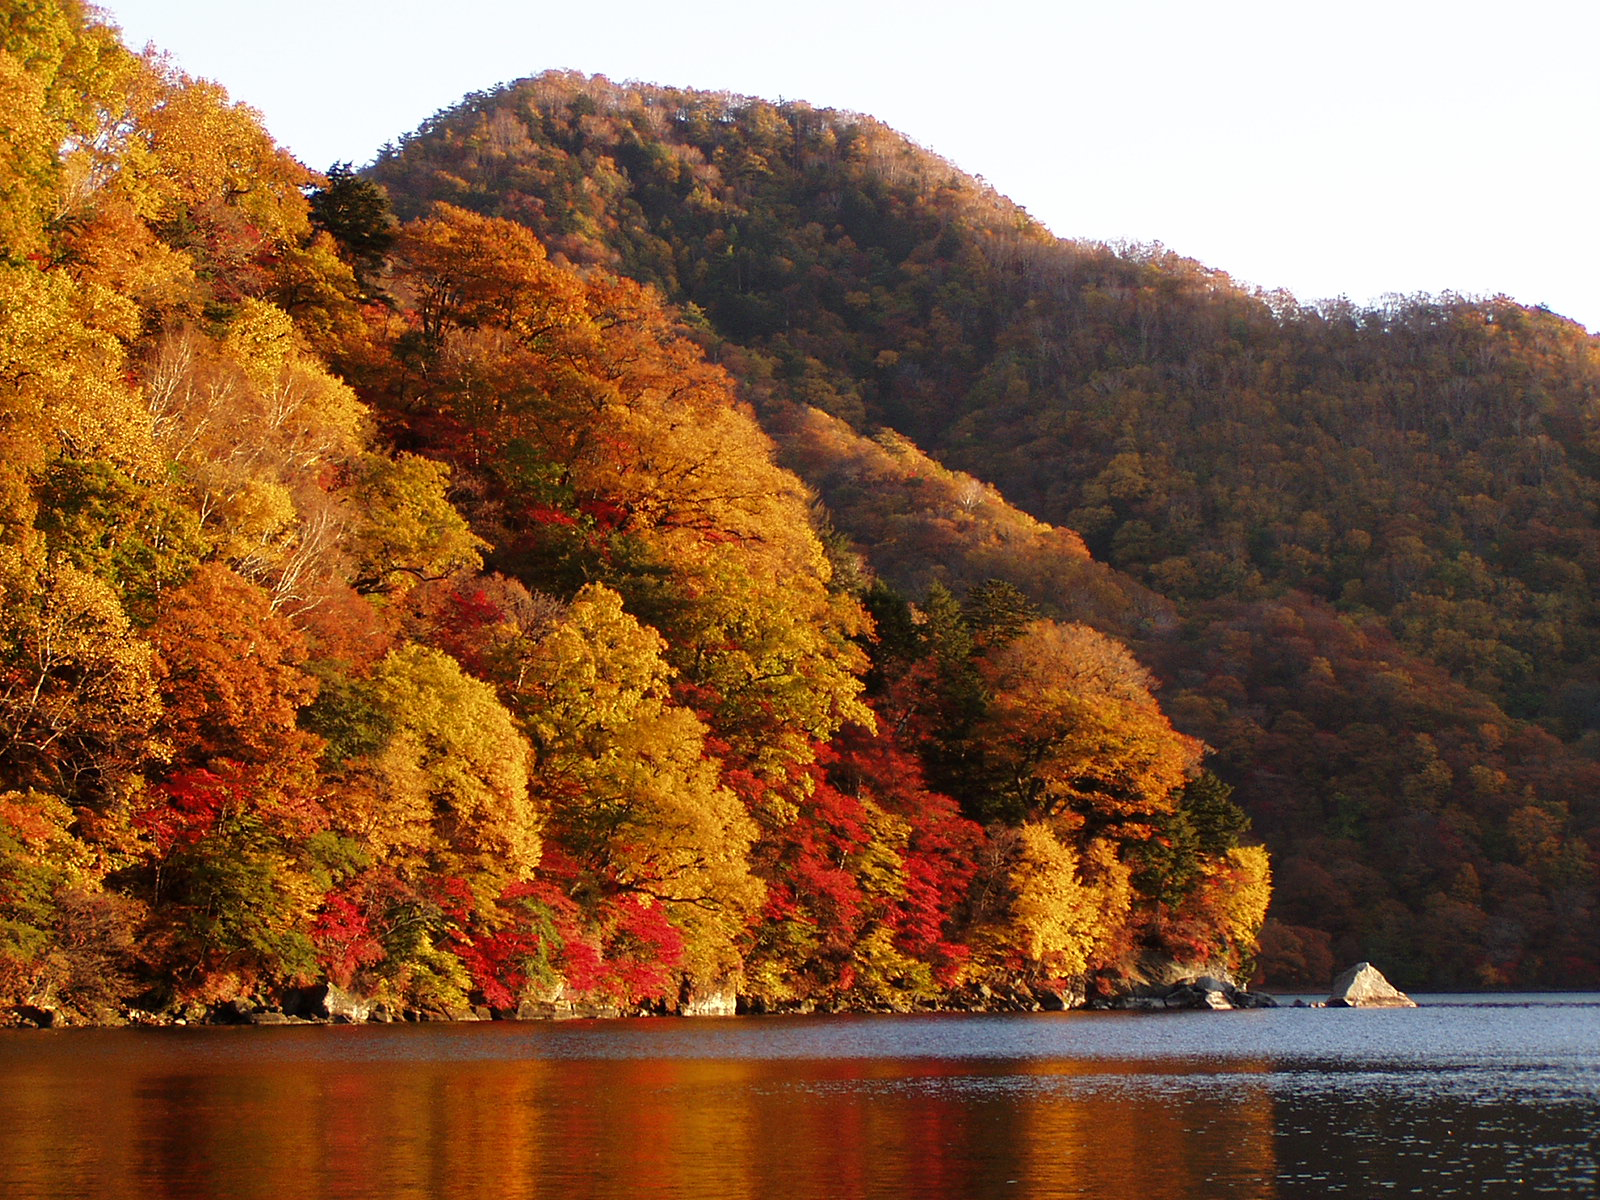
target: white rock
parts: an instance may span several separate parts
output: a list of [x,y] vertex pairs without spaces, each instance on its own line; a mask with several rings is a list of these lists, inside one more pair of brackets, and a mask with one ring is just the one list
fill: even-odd
[[1333,983],[1332,992],[1327,1003],[1329,1007],[1416,1007],[1415,1002],[1392,985],[1377,969],[1367,962],[1360,962],[1342,973]]

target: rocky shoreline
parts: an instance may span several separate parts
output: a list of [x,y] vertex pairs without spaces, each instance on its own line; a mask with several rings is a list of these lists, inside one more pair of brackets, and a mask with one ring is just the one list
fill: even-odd
[[[979,984],[953,992],[937,1003],[901,1006],[803,1001],[771,1002],[722,992],[685,999],[676,1006],[656,1005],[628,1007],[565,999],[523,1004],[512,1010],[481,1005],[441,1007],[394,1007],[352,994],[331,984],[287,991],[274,1003],[234,1000],[208,1005],[189,1003],[157,1011],[127,1008],[115,1018],[95,1023],[104,1026],[257,1026],[602,1019],[655,1016],[816,1015],[882,1013],[1020,1013],[1077,1010],[1124,1011],[1218,1010],[1277,1006],[1272,996],[1248,992],[1211,975],[1167,985],[1141,985],[1125,993],[1086,999],[1081,989],[1023,986],[997,988]],[[8,1014],[12,1026],[47,1028],[84,1024],[80,1021],[62,1021],[53,1009],[26,1005]]]
[[[236,999],[211,1005],[191,1003],[154,1012],[129,1007],[102,1026],[285,1025],[563,1020],[659,1016],[797,1015],[863,1013],[1018,1013],[1077,1010],[1158,1012],[1177,1011],[1221,1011],[1280,1007],[1275,996],[1242,988],[1224,976],[1204,974],[1138,984],[1110,994],[1089,996],[1082,986],[970,985],[952,992],[937,1003],[898,1007],[885,1004],[794,1002],[773,1003],[728,992],[685,993],[674,1006],[663,1004],[627,1008],[581,1000],[558,999],[505,1009],[481,1005],[430,1008],[395,1007],[353,994],[330,983],[286,990],[273,1004]],[[1377,969],[1364,962],[1352,966],[1335,980],[1329,1000],[1308,1007],[1353,1008],[1416,1007],[1415,1002],[1392,986]],[[53,1008],[23,1005],[7,1014],[11,1026],[49,1028],[82,1022],[61,1020]]]
[[1278,1007],[1278,1001],[1269,994],[1248,991],[1234,985],[1228,980],[1204,974],[1196,978],[1159,986],[1145,985],[1133,988],[1127,995],[1118,997],[1100,1007],[1121,1010],[1146,1011],[1200,1010],[1220,1011]]

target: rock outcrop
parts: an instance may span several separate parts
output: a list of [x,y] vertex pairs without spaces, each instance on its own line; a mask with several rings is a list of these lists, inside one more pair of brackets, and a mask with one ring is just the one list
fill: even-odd
[[1345,971],[1334,981],[1327,1007],[1417,1007],[1413,1000],[1390,984],[1381,972],[1367,962],[1360,962]]
[[687,1017],[696,1016],[734,1016],[738,1011],[736,994],[731,991],[695,991],[685,988],[681,995],[677,1011],[679,1015]]
[[1222,1010],[1277,1007],[1276,999],[1268,995],[1246,991],[1227,980],[1211,975],[1203,975],[1166,984],[1148,984],[1137,986],[1127,994],[1116,997],[1103,1007],[1140,1011],[1183,1010]]
[[335,1023],[364,1023],[370,1019],[372,1004],[370,1000],[354,995],[331,983],[324,983],[312,987],[292,989],[285,993],[283,1007],[286,1014],[311,1020]]

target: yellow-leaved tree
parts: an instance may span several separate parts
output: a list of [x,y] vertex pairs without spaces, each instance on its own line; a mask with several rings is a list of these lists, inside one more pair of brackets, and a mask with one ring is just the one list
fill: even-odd
[[152,732],[161,710],[156,681],[154,649],[133,630],[113,589],[103,581],[63,561],[43,565],[10,547],[0,547],[0,777],[9,787],[43,787],[102,805],[124,791],[145,762],[164,753]]
[[57,455],[103,459],[145,482],[159,478],[159,462],[150,419],[136,391],[125,380],[124,346],[113,336],[94,326],[91,304],[83,289],[62,273],[42,271],[33,265],[0,263],[0,482],[0,520],[19,528],[32,524],[32,499],[27,495],[28,479]]
[[345,831],[363,839],[381,857],[391,857],[404,873],[426,872],[463,878],[470,886],[480,910],[487,911],[506,883],[527,877],[540,858],[539,817],[529,790],[530,748],[510,713],[499,702],[492,687],[466,675],[450,655],[412,644],[391,652],[375,668],[371,681],[372,699],[392,731],[372,764],[372,793],[368,805],[335,811]]
[[51,228],[72,209],[73,192],[93,185],[96,173],[92,164],[116,140],[129,80],[138,72],[137,60],[122,47],[113,28],[89,21],[90,7],[73,0],[10,4],[0,14],[0,126],[0,177],[5,181],[6,203],[0,206],[0,258],[20,259],[29,255],[46,255],[51,249]]
[[985,660],[981,669],[992,699],[974,739],[986,754],[1010,811],[1019,817],[1052,817],[1085,837],[1105,836],[1119,841],[1149,837],[1151,817],[1174,807],[1174,794],[1199,768],[1203,745],[1173,729],[1151,692],[1151,677],[1124,646],[1084,625],[1036,621]]
[[1052,978],[1079,977],[1098,964],[1107,948],[1116,945],[1124,936],[1133,898],[1129,868],[1118,860],[1115,845],[1097,838],[1077,850],[1069,837],[1064,843],[1047,822],[1030,822],[997,837],[998,846],[1009,851],[1009,881],[1012,897],[1007,918],[998,931],[1000,947],[1017,955],[1030,973]]
[[757,831],[736,796],[719,782],[719,763],[705,752],[706,727],[694,714],[670,703],[664,640],[624,611],[619,594],[602,585],[588,585],[532,649],[524,664],[517,704],[538,751],[537,790],[548,810],[550,836],[571,859],[574,873],[568,885],[574,897],[598,905],[611,896],[636,896],[661,905],[685,939],[684,971],[703,984],[724,984],[739,969],[738,938],[764,892],[749,870],[748,853]]
[[1223,859],[1206,863],[1199,904],[1201,911],[1211,919],[1215,932],[1216,956],[1247,981],[1254,968],[1261,931],[1271,898],[1271,874],[1269,853],[1263,845],[1242,845],[1228,849]]

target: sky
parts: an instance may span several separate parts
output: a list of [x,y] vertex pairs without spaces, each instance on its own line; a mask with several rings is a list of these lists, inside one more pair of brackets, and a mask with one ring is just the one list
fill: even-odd
[[1161,244],[1253,286],[1288,290],[1305,302],[1342,295],[1362,304],[1394,293],[1501,295],[1553,309],[1600,333],[1600,146],[1600,5],[1591,0],[1340,0],[996,0],[984,8],[891,0],[806,0],[802,3],[501,0],[110,0],[103,8],[134,49],[153,42],[188,73],[214,80],[262,113],[273,136],[310,167],[362,162],[468,92],[555,69],[794,101],[870,114],[995,187],[1064,238]]

